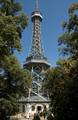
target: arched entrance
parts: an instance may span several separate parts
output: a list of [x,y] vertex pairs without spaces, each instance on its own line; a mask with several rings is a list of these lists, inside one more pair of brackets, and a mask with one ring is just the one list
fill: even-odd
[[42,106],[37,106],[37,111],[40,112],[42,108]]
[[22,108],[22,112],[25,113],[25,105],[23,105]]

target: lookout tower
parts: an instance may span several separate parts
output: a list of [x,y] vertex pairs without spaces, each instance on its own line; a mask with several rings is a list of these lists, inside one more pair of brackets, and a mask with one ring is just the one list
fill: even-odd
[[42,108],[42,105],[45,105],[49,103],[49,101],[47,93],[44,93],[44,91],[42,87],[42,85],[45,75],[44,77],[44,73],[50,66],[50,65],[47,60],[47,59],[44,55],[42,46],[41,33],[41,25],[43,18],[42,14],[39,9],[38,2],[38,0],[35,0],[35,9],[32,13],[31,16],[31,20],[33,25],[32,34],[32,40],[31,49],[29,55],[26,59],[26,61],[24,65],[24,68],[29,70],[31,72],[33,80],[32,81],[32,86],[33,87],[29,88],[29,94],[28,98],[24,99],[21,100],[25,102],[26,102],[27,99],[27,103],[32,106],[32,104],[36,106],[37,106],[35,110],[37,113],[37,111],[41,111],[45,108]]

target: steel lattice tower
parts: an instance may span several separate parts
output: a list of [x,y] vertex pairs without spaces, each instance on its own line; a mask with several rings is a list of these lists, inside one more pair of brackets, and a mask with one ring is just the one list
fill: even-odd
[[36,0],[36,3],[34,12],[32,12],[31,19],[33,25],[32,36],[32,41],[31,50],[29,55],[26,60],[26,64],[25,62],[24,67],[25,68],[31,71],[33,78],[32,83],[32,87],[30,92],[29,93],[29,97],[32,96],[32,97],[37,96],[35,97],[40,97],[44,100],[42,101],[46,101],[46,99],[44,93],[42,89],[42,84],[44,77],[44,71],[46,71],[50,66],[48,62],[47,63],[47,58],[44,56],[42,47],[41,36],[41,25],[43,17],[39,9],[38,4],[38,0]]

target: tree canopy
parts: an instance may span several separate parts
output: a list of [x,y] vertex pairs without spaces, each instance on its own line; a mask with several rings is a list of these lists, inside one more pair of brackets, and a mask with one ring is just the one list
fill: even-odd
[[64,120],[68,119],[69,120],[73,120],[78,118],[78,114],[77,110],[78,106],[78,66],[77,68],[78,64],[78,13],[77,15],[78,9],[78,3],[75,3],[70,6],[68,10],[69,19],[67,21],[63,22],[63,28],[64,32],[59,38],[58,42],[60,46],[60,52],[66,57],[65,59],[61,59],[57,62],[57,66],[56,67],[51,69],[46,72],[46,78],[45,76],[46,83],[45,85],[48,91],[51,101],[51,106],[50,104],[51,110],[51,111],[54,115],[54,120]]
[[28,23],[28,17],[24,13],[20,13],[22,10],[22,8],[20,4],[20,3],[14,1],[16,0],[0,0],[0,118],[1,120],[5,120],[6,118],[6,116],[13,114],[17,111],[18,111],[18,107],[17,100],[18,99],[22,96],[26,96],[27,94],[28,87],[30,87],[31,83],[31,74],[26,70],[22,68],[15,55],[14,56],[14,51],[17,50],[18,52],[20,51],[22,47],[21,46],[21,42],[22,34],[23,30],[27,27]]

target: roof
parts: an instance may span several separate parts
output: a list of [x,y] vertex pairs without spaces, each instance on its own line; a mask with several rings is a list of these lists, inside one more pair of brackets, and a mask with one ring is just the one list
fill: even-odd
[[50,101],[50,100],[41,96],[32,96],[28,97],[26,98],[27,97],[22,97],[22,98],[18,100],[18,102],[22,102],[31,103],[49,103]]

